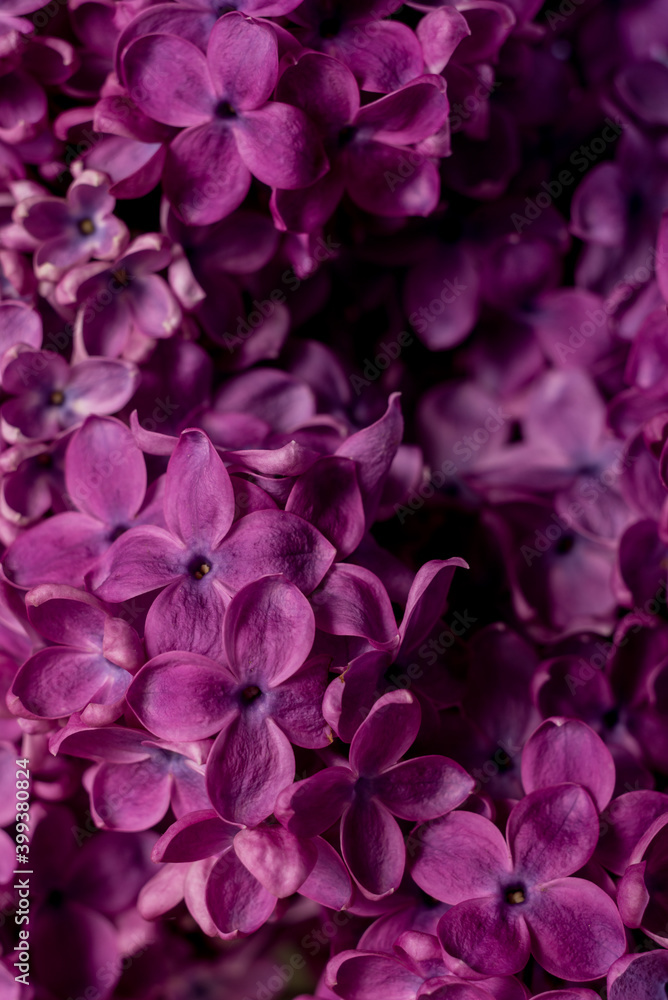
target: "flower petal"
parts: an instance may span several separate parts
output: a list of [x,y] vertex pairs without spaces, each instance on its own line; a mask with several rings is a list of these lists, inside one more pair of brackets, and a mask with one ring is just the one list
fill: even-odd
[[216,740],[207,762],[207,787],[212,804],[222,818],[229,822],[253,826],[265,819],[272,813],[279,792],[293,781],[295,767],[294,756],[290,743],[271,718],[264,718],[248,712],[239,716]]
[[396,821],[385,807],[375,800],[359,796],[345,812],[341,822],[341,845],[343,857],[353,877],[364,894],[375,899],[381,898],[398,889],[403,875],[405,864],[405,849],[403,835]]
[[308,601],[298,588],[280,576],[265,576],[243,587],[232,600],[225,615],[224,628],[224,645],[231,668],[239,679],[250,684],[256,682],[261,686],[276,687],[293,675],[304,662],[310,652],[315,634],[314,616]]
[[487,896],[460,902],[441,917],[438,926],[438,938],[447,953],[463,961],[475,971],[487,976],[512,975],[520,971],[528,962],[530,947],[530,937],[526,922],[522,916],[509,913],[500,896]]
[[557,880],[543,887],[536,902],[527,913],[526,919],[531,933],[532,950],[538,962],[551,974],[565,979],[577,981],[592,980],[604,975],[615,960],[624,953],[626,946],[625,932],[615,904],[601,888],[583,879],[566,878]]
[[595,807],[589,795],[580,785],[562,784],[531,792],[515,806],[508,819],[507,834],[517,872],[536,885],[559,877],[569,875],[583,866],[592,855],[599,836],[599,822]]
[[138,672],[127,693],[128,703],[144,726],[156,735],[165,739],[196,740],[203,739],[218,732],[233,719],[236,712],[236,704],[231,698],[234,682],[227,669],[219,663],[194,653],[168,652],[154,657]]
[[512,872],[510,852],[500,831],[486,817],[470,812],[456,812],[419,829],[409,843],[411,853],[417,849],[418,855],[412,869],[412,876],[417,885],[435,898],[453,904],[476,897],[489,896],[498,893],[500,880]]

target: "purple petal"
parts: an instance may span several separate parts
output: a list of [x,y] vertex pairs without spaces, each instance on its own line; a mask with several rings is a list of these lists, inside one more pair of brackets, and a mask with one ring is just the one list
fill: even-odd
[[399,393],[390,396],[386,413],[375,423],[349,436],[337,450],[336,454],[351,459],[357,463],[357,477],[363,497],[368,527],[373,523],[386,478],[396,454],[403,435],[403,419],[401,414]]
[[254,829],[246,829],[239,832],[234,839],[234,849],[237,856],[244,865],[272,895],[281,898],[291,895],[297,891],[313,869],[318,855],[315,845],[310,840],[301,840],[284,828],[275,826],[261,826]]
[[300,516],[313,525],[336,547],[339,556],[343,558],[353,552],[363,537],[365,525],[363,505],[354,465],[351,460],[336,456],[328,456],[316,461],[313,466],[298,478],[289,496],[285,509]]
[[362,108],[357,116],[356,124],[365,129],[369,129],[377,142],[400,146],[406,146],[420,141],[434,134],[445,122],[448,112],[448,105],[444,94],[436,84],[440,77],[433,77],[434,83],[423,81],[413,83]]
[[[41,650],[25,662],[18,672],[12,687],[12,693],[17,696],[28,711],[40,718],[56,719],[80,712],[91,702],[96,700],[96,696],[115,669],[98,654],[65,647],[51,647]],[[129,684],[131,675],[123,671]]]
[[537,789],[568,782],[580,784],[587,789],[600,811],[604,810],[610,801],[615,785],[615,765],[609,750],[598,735],[583,722],[576,719],[548,719],[534,732],[526,743],[522,753],[522,782],[527,794]]
[[599,823],[595,807],[589,795],[582,787],[572,784],[563,784],[533,791],[516,805],[509,817],[507,834],[517,871],[536,885],[561,876],[568,876],[583,866],[591,856],[598,840]]
[[71,369],[66,392],[69,410],[80,419],[92,414],[101,414],[112,413],[123,408],[135,393],[139,379],[139,373],[135,365],[127,361],[106,358],[96,359],[91,358],[76,365]]
[[26,344],[38,350],[42,344],[42,323],[39,313],[22,303],[10,301],[3,301],[0,305],[0,355],[4,354],[6,350],[18,343]]
[[231,847],[234,836],[238,832],[238,828],[225,823],[213,810],[206,810],[191,813],[174,822],[155,844],[152,854],[153,860],[164,863],[175,862],[187,862],[201,860],[222,852]]
[[314,182],[325,173],[328,165],[319,136],[315,127],[301,110],[290,105],[272,102],[258,110],[245,112],[234,129],[239,154],[245,165],[257,179],[272,187],[287,189],[302,188]]
[[237,711],[236,704],[231,697],[234,681],[225,667],[205,657],[192,653],[168,652],[156,656],[143,667],[134,679],[127,693],[128,703],[144,726],[156,735],[166,739],[189,740],[203,739],[218,732],[233,720]]
[[171,778],[163,760],[159,758],[150,758],[133,764],[101,764],[96,771],[91,790],[91,799],[94,810],[105,828],[122,831],[137,831],[149,829],[161,820],[169,808]]
[[[172,582],[184,573],[184,550],[166,530],[152,525],[145,525],[131,529],[117,539],[98,561],[90,576],[89,587],[103,600],[120,602],[166,585]],[[58,515],[63,518],[81,515]]]
[[371,571],[359,566],[337,562],[330,570],[322,583],[312,595],[316,626],[323,631],[336,635],[359,636],[366,639],[375,647],[383,650],[392,648],[399,643],[398,630],[390,600],[382,583]]
[[438,936],[442,946],[448,954],[460,959],[476,972],[486,975],[511,975],[521,970],[526,964],[529,957],[530,945],[529,930],[522,916],[509,913],[499,895],[466,900],[459,903],[442,916],[438,925]]
[[345,812],[341,824],[341,845],[343,857],[350,872],[364,894],[374,898],[380,898],[396,890],[402,879],[405,863],[405,849],[403,835],[396,821],[385,807],[375,800],[359,796]]
[[324,832],[337,821],[351,800],[356,778],[346,766],[334,766],[325,769],[284,789],[278,797],[275,809],[276,817],[292,832],[302,837],[313,837]]
[[233,852],[228,852],[213,868],[206,885],[206,905],[216,927],[224,937],[233,937],[240,933],[249,934],[261,927],[271,915],[276,905],[276,898],[263,887],[246,868]]
[[231,601],[224,621],[224,641],[228,662],[238,678],[250,684],[256,682],[265,687],[276,687],[293,675],[305,661],[311,649],[315,634],[314,616],[308,601],[297,587],[278,576],[266,576],[242,588]]
[[74,586],[83,586],[84,577],[109,544],[107,529],[97,520],[79,513],[67,512],[50,518],[34,526],[21,535],[8,547],[3,563],[5,574],[16,586],[27,587],[42,583],[59,583]]
[[373,781],[373,792],[394,815],[402,818],[421,822],[434,819],[445,814],[460,805],[474,789],[475,781],[455,762],[439,755],[415,758],[395,765]]
[[332,734],[323,717],[322,704],[328,682],[328,672],[331,661],[330,656],[322,655],[310,659],[294,674],[273,691],[271,696],[272,716],[291,741],[301,747],[318,748],[327,746],[332,740]]
[[531,934],[532,950],[538,962],[551,974],[565,979],[577,981],[592,980],[604,975],[615,960],[623,954],[626,948],[625,931],[614,903],[600,887],[582,879],[565,878],[543,887],[535,903],[526,916]]
[[221,816],[229,822],[253,826],[265,819],[272,813],[279,792],[293,781],[295,767],[294,756],[290,743],[271,718],[263,718],[252,712],[252,710],[241,715],[216,739],[207,762],[207,787],[212,804]]
[[395,691],[385,695],[377,701],[353,738],[350,750],[350,765],[357,773],[363,776],[373,777],[394,764],[410,747],[417,736],[420,727],[421,713],[419,703],[407,691]]
[[215,659],[223,659],[223,623],[228,596],[219,585],[217,579],[198,581],[188,575],[166,587],[155,599],[151,605],[146,619],[145,636],[147,651],[151,657],[177,649],[195,653]]
[[130,96],[145,114],[159,122],[180,127],[200,125],[210,120],[217,101],[204,56],[198,48],[186,39],[171,35],[155,34],[141,37],[128,46],[123,55],[123,68]]
[[234,497],[229,475],[216,451],[206,435],[200,430],[183,431],[168,464],[164,503],[165,521],[170,531],[185,543],[193,542],[214,549],[229,531],[234,515]]
[[321,904],[331,909],[338,910],[344,909],[350,902],[352,891],[352,884],[346,868],[339,855],[330,844],[321,837],[317,837],[313,842],[316,847],[318,855],[315,867],[300,887],[300,894]]
[[447,596],[456,567],[468,569],[468,563],[457,557],[445,560],[432,560],[426,563],[418,570],[408,596],[405,612],[400,626],[401,646],[407,651],[413,649],[426,638],[447,607]]
[[385,217],[428,216],[433,212],[438,202],[440,193],[440,177],[435,165],[415,150],[387,145],[370,140],[364,143],[353,145],[345,152],[348,162],[346,177],[346,188],[352,200],[365,211]]
[[267,574],[283,574],[289,582],[293,583],[304,593],[310,593],[325,575],[335,556],[335,549],[318,531],[301,518],[289,513],[267,510],[249,514],[235,524],[219,549],[221,560],[220,578],[224,585],[233,592]]
[[331,988],[340,996],[350,1000],[376,1000],[381,996],[391,1000],[415,1000],[423,981],[423,977],[408,969],[398,962],[396,958],[384,955],[352,953],[341,962],[335,972]]
[[178,218],[189,225],[206,225],[219,221],[240,206],[248,192],[251,181],[251,172],[241,159],[232,130],[215,123],[183,130],[169,146],[163,174],[164,190]]
[[275,87],[278,74],[278,53],[276,36],[269,25],[252,21],[240,12],[234,11],[226,14],[217,21],[211,33],[207,50],[207,57],[211,78],[219,96],[231,104],[236,111],[258,108],[268,101]]
[[68,493],[81,511],[111,526],[126,526],[135,516],[143,502],[146,488],[146,469],[143,455],[136,445],[129,429],[116,418],[89,417],[70,440],[66,456],[65,474]]
[[417,885],[435,898],[453,904],[475,897],[498,895],[500,881],[508,876],[512,870],[510,853],[501,832],[485,817],[470,812],[456,812],[417,831],[415,837],[418,843],[418,857],[412,869],[412,876]]

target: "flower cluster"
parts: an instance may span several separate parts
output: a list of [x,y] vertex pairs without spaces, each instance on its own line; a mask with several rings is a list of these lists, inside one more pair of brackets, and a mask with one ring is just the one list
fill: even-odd
[[542,8],[536,0],[185,0],[4,0],[0,13],[0,998],[17,1000],[561,1000],[659,1000],[668,990],[668,108],[668,7],[665,0],[555,0]]

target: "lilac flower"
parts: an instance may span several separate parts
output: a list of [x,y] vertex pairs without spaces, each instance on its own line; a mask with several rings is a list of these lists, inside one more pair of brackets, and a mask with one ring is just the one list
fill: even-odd
[[411,875],[422,889],[453,905],[439,922],[438,935],[445,950],[485,975],[513,974],[524,967],[531,951],[548,973],[576,981],[598,979],[625,950],[625,934],[615,905],[604,891],[587,880],[568,877],[590,859],[598,838],[598,822],[595,808],[587,792],[577,785],[561,784],[532,792],[517,804],[509,816],[507,842],[489,819],[470,813],[453,813],[424,828],[420,853]]
[[350,749],[350,765],[340,762],[282,791],[275,814],[289,830],[302,836],[313,836],[326,830],[341,816],[341,849],[348,868],[365,896],[376,900],[396,890],[402,879],[405,863],[405,848],[402,834],[394,816],[415,821],[431,820],[448,812],[463,802],[472,790],[474,781],[453,760],[439,756],[420,757],[398,763],[417,737],[421,716],[419,704],[408,692],[396,691],[378,700],[354,736]]
[[83,723],[89,725],[107,725],[122,715],[124,696],[133,674],[144,662],[142,645],[135,631],[122,619],[112,617],[95,598],[74,588],[45,584],[31,590],[25,598],[30,621],[44,639],[56,644],[40,650],[24,662],[13,682],[11,695],[16,713],[21,714],[24,708],[34,717],[56,719],[78,713]]
[[92,729],[76,720],[55,734],[51,744],[52,752],[70,754],[94,760],[96,764],[86,777],[94,820],[99,827],[112,830],[127,831],[145,831],[160,822],[170,807],[178,817],[209,806],[205,789],[204,766],[210,745],[207,741],[184,743],[151,740],[141,731],[119,726]]
[[[206,57],[190,41],[171,35],[148,35],[133,42],[123,54],[123,69],[128,86],[142,112],[162,123],[186,127],[171,144],[164,172],[165,191],[177,215],[190,224],[207,224],[219,220],[239,206],[248,192],[252,175],[272,187],[299,188],[313,182],[327,166],[315,129],[300,109],[269,100],[278,76],[278,56],[276,36],[270,27],[234,11],[219,18],[210,34]],[[181,75],[189,82],[184,91],[179,81]]]
[[66,584],[83,587],[83,577],[118,535],[129,529],[133,522],[163,524],[162,501],[157,483],[146,496],[146,469],[143,455],[136,446],[129,429],[114,418],[89,418],[70,440],[65,461],[65,485],[73,510],[58,514],[31,527],[18,537],[5,554],[3,565],[5,573],[17,585],[25,588],[44,583]]
[[[189,814],[171,826],[154,847],[153,858],[164,863],[169,871],[159,874],[154,880],[155,888],[163,880],[174,894],[165,901],[173,905],[174,896],[183,895],[193,916],[208,933],[217,933],[225,939],[257,930],[273,913],[278,899],[292,895],[297,889],[304,896],[339,910],[350,900],[351,885],[343,864],[336,853],[323,839],[301,840],[279,826],[262,823],[251,829],[240,829],[221,820],[212,809]],[[153,887],[149,884],[144,892],[141,908],[161,902],[150,898]],[[191,862],[184,879],[178,869]]]
[[[426,645],[420,646],[445,610],[449,588],[456,568],[467,565],[456,557],[448,560],[433,560],[423,566],[416,575],[408,595],[401,625],[397,628],[390,608],[379,608],[373,604],[370,594],[365,595],[370,607],[361,606],[366,613],[366,625],[379,617],[379,609],[385,612],[379,623],[393,626],[387,632],[390,643],[374,643],[376,650],[366,650],[352,660],[343,675],[331,682],[325,700],[325,709],[328,719],[339,736],[347,742],[352,739],[365,712],[369,711],[384,692],[385,678],[395,663],[399,669],[412,657],[418,647],[428,653],[422,658],[426,666],[421,666],[416,688],[434,699],[447,684],[440,666],[431,672],[427,660],[438,661]],[[327,577],[323,588],[317,591],[316,622],[323,629],[324,611],[329,615],[329,629],[334,625],[331,605],[337,592],[327,587]],[[343,600],[340,612],[346,611],[350,615],[348,629],[353,629],[351,618],[360,616],[360,600],[348,592],[349,602]],[[338,634],[361,634],[361,630],[351,631],[341,628]],[[358,568],[341,564],[340,570],[354,571]],[[390,603],[387,594],[383,591],[384,601]],[[339,592],[346,594],[339,581]]]
[[212,803],[225,821],[253,825],[271,815],[278,793],[293,780],[294,756],[290,743],[313,748],[324,747],[332,740],[320,709],[327,679],[328,657],[309,658],[315,631],[313,612],[297,587],[278,576],[266,576],[242,588],[229,603],[223,623],[224,658],[217,662],[195,653],[165,652],[151,659],[138,673],[127,694],[130,706],[145,727],[162,738],[201,739],[218,734],[207,763],[207,786]]
[[39,279],[57,280],[67,270],[92,258],[116,259],[129,239],[125,225],[113,215],[115,200],[109,193],[109,179],[95,170],[82,171],[70,186],[65,200],[37,195],[20,202],[14,212],[15,221],[21,223],[32,237],[39,241],[34,257],[35,271]]
[[167,528],[148,526],[133,529],[120,537],[92,571],[88,582],[95,593],[104,600],[122,601],[157,588],[165,588],[151,606],[146,632],[149,655],[180,648],[216,657],[221,651],[221,622],[230,596],[246,584],[266,574],[280,573],[308,594],[322,578],[334,558],[334,549],[319,532],[294,514],[266,509],[248,514],[233,525],[235,509],[233,490],[229,475],[207,436],[198,430],[183,431],[167,468],[164,498],[164,516]]
[[156,272],[166,267],[172,259],[168,241],[157,234],[146,233],[137,238],[112,265],[91,263],[73,269],[61,280],[56,293],[62,303],[79,305],[75,333],[79,348],[87,354],[115,357],[146,346],[145,339],[154,340],[172,336],[181,321],[181,313],[177,302],[167,284]]
[[114,413],[125,405],[134,393],[139,374],[134,364],[126,361],[103,358],[90,358],[72,366],[62,357],[51,351],[34,351],[20,344],[6,353],[2,381],[3,390],[15,397],[4,403],[1,412],[4,438],[10,441],[25,439],[47,440],[58,436],[61,432],[75,427],[91,414],[103,414]]
[[304,0],[290,15],[299,27],[295,33],[305,48],[323,52],[347,65],[357,78],[361,89],[374,92],[388,93],[397,89],[419,75],[423,68],[423,58],[419,42],[411,30],[404,24],[385,18],[400,6],[398,0],[382,5],[376,0],[367,0],[363,5],[349,0]]
[[361,209],[383,216],[427,215],[435,208],[440,192],[439,172],[429,159],[410,147],[437,132],[447,118],[447,101],[436,76],[422,77],[371,104],[361,107],[359,90],[352,73],[341,63],[326,55],[307,53],[281,76],[277,90],[278,97],[300,107],[316,123],[322,135],[331,169],[308,187],[294,193],[277,183],[271,206],[279,227],[298,232],[311,232],[328,220],[345,191]]

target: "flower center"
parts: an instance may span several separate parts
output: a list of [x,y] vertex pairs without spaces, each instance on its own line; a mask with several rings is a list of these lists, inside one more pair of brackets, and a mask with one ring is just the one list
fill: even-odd
[[194,578],[200,580],[206,575],[210,572],[211,568],[210,564],[206,562],[202,562],[197,566],[193,569],[192,574]]
[[254,702],[262,693],[260,689],[255,685],[250,685],[241,692],[241,699],[247,704]]
[[510,888],[506,893],[506,902],[511,905],[518,905],[524,903],[526,899],[524,891],[521,887]]
[[95,228],[94,224],[92,220],[88,218],[83,218],[85,219],[80,220],[78,224],[79,231],[84,235],[90,235],[95,232]]
[[120,268],[113,271],[112,274],[114,278],[121,286],[126,287],[129,283],[129,276],[126,268]]
[[59,406],[63,404],[65,398],[64,393],[60,390],[54,390],[49,397],[49,404],[55,406]]
[[223,119],[232,119],[236,117],[237,113],[229,101],[221,101],[217,106],[215,111],[216,117]]
[[342,149],[349,145],[353,140],[356,134],[357,130],[355,126],[347,125],[340,130],[338,137],[338,146]]

